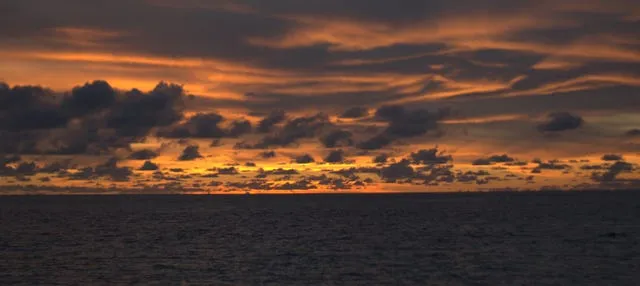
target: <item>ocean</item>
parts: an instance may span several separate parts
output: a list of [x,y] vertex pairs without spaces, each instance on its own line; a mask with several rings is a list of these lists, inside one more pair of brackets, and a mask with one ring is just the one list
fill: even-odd
[[640,285],[640,191],[611,192],[463,193],[458,194],[310,195],[183,196],[173,195],[69,196],[0,196],[0,285]]

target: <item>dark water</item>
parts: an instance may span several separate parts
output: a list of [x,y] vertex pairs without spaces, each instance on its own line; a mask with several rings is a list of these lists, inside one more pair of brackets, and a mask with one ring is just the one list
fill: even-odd
[[640,192],[584,192],[580,193],[501,193],[479,194],[257,196],[85,196],[63,197],[0,197],[0,285],[305,285],[546,285],[640,285]]

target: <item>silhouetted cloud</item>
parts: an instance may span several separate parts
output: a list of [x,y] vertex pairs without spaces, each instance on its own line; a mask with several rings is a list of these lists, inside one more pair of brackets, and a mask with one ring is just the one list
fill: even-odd
[[200,154],[199,150],[199,146],[195,145],[190,145],[185,148],[182,152],[182,153],[178,158],[179,161],[189,161],[204,157]]
[[350,118],[352,119],[365,117],[369,115],[369,112],[367,108],[363,107],[353,107],[344,111],[340,116],[342,118]]
[[631,137],[636,137],[640,136],[640,129],[633,129],[631,130],[630,130],[626,132],[625,133],[626,136]]
[[87,84],[73,88],[70,96],[65,98],[62,103],[62,108],[72,117],[84,116],[90,113],[106,109],[112,107],[116,102],[117,98],[116,92],[107,81],[97,80]]
[[360,142],[356,145],[358,149],[369,150],[376,150],[381,149],[387,146],[393,142],[391,138],[388,136],[384,134],[380,134],[361,142]]
[[312,156],[308,154],[304,154],[304,155],[299,156],[295,158],[295,162],[299,164],[304,164],[311,163],[315,162],[315,160]]
[[236,120],[232,122],[230,127],[228,128],[227,135],[231,137],[238,137],[251,132],[252,128],[252,127],[251,123],[247,120]]
[[325,162],[330,163],[341,163],[345,161],[345,155],[343,150],[333,150],[335,151],[331,151],[324,159]]
[[388,159],[388,155],[384,153],[382,154],[376,155],[373,160],[373,163],[382,164],[386,163]]
[[252,144],[244,142],[239,142],[236,146],[237,148],[262,149],[277,146],[287,146],[297,142],[297,140],[305,138],[312,138],[319,134],[322,129],[331,125],[327,114],[320,113],[313,116],[303,117],[298,117],[290,120],[279,130],[272,134],[264,136],[259,142]]
[[623,159],[624,158],[620,155],[616,154],[604,154],[601,159],[604,161],[622,161]]
[[69,118],[60,108],[51,90],[38,86],[15,86],[11,88],[5,83],[0,83],[0,130],[15,132],[31,130],[50,129],[64,126],[68,122]]
[[95,81],[73,89],[70,94],[59,101],[52,91],[41,87],[25,86],[16,86],[10,89],[6,84],[0,85],[0,137],[14,142],[0,144],[2,150],[24,153],[71,154],[107,152],[114,148],[127,148],[128,144],[146,136],[153,127],[170,125],[182,117],[182,100],[184,93],[181,86],[161,82],[149,94],[134,90],[124,93],[116,92],[106,81]]
[[477,159],[472,162],[472,165],[490,165],[494,163],[511,163],[515,161],[515,159],[505,154],[501,155],[493,155],[487,158],[481,158]]
[[447,113],[443,110],[439,110],[434,113],[424,109],[407,110],[405,107],[397,105],[386,105],[377,109],[375,116],[384,121],[388,122],[388,126],[383,133],[375,136],[358,144],[357,147],[361,149],[370,150],[380,149],[392,143],[394,139],[413,137],[424,135],[428,132],[434,130],[438,127],[438,121],[445,117]]
[[141,167],[140,166],[139,170],[144,171],[155,171],[159,169],[158,165],[150,161],[145,161]]
[[273,126],[286,120],[286,115],[284,111],[280,110],[275,110],[277,111],[273,111],[266,117],[259,122],[257,127],[257,131],[261,133],[267,133],[271,131],[273,127]]
[[260,153],[260,157],[265,158],[265,159],[272,158],[276,157],[276,152],[274,151],[265,151]]
[[116,158],[112,158],[101,164],[93,168],[91,167],[85,167],[81,169],[75,173],[69,174],[69,179],[74,180],[91,180],[102,177],[106,177],[114,181],[124,182],[129,181],[130,176],[134,173],[127,167],[118,167],[118,161]]
[[445,152],[439,152],[437,148],[430,149],[424,149],[410,154],[410,159],[413,164],[423,164],[427,165],[432,164],[444,164],[448,162],[453,160],[452,156],[443,154]]
[[402,161],[390,165],[381,169],[381,173],[380,174],[383,179],[389,182],[394,182],[401,179],[412,179],[415,175],[415,171],[408,160],[402,160]]
[[624,172],[631,172],[634,170],[634,166],[627,162],[621,161],[617,161],[608,167],[607,171],[603,173],[597,172],[592,173],[592,179],[596,181],[605,183],[614,181],[617,179],[618,175]]
[[158,153],[148,149],[144,149],[142,150],[136,151],[130,154],[128,158],[128,159],[135,160],[149,160],[158,157]]
[[143,136],[147,134],[151,128],[171,125],[179,120],[183,117],[185,91],[181,85],[160,82],[153,90],[148,93],[144,93],[137,90],[133,90],[125,94],[124,98],[111,109],[106,119],[107,123],[107,127],[117,129],[119,134],[126,136]]
[[233,167],[229,167],[225,168],[219,168],[217,169],[217,173],[220,175],[235,175],[239,174],[239,172],[237,168]]
[[170,138],[221,138],[226,135],[224,130],[219,125],[224,119],[221,115],[214,113],[200,113],[191,117],[185,122],[179,125],[170,127],[164,130],[158,131],[158,136]]
[[567,112],[558,112],[554,113],[550,113],[548,116],[548,121],[545,122],[538,125],[538,130],[546,132],[555,132],[576,129],[582,126],[584,122],[581,117]]
[[341,147],[345,147],[353,145],[352,134],[351,132],[343,130],[335,130],[323,136],[320,140],[323,145],[328,148]]

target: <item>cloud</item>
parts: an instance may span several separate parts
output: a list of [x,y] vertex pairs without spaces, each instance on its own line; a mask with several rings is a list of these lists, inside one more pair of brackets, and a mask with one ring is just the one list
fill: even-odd
[[87,84],[73,88],[71,95],[63,99],[62,106],[63,109],[67,110],[71,117],[77,117],[82,116],[111,107],[116,103],[116,91],[112,88],[110,84],[105,81],[97,80]]
[[389,156],[387,154],[383,153],[383,154],[376,155],[373,160],[373,163],[380,164],[385,164],[388,160]]
[[502,154],[504,155],[493,155],[487,158],[481,158],[477,159],[472,162],[472,165],[490,165],[494,163],[512,163],[516,160],[506,154]]
[[259,142],[252,144],[245,142],[239,142],[236,146],[237,148],[262,149],[272,147],[284,147],[296,143],[298,139],[308,138],[312,138],[319,134],[325,127],[332,126],[327,115],[322,113],[311,116],[294,118],[286,122],[282,128],[269,135],[264,136]]
[[420,150],[416,152],[410,154],[411,162],[414,164],[422,164],[426,165],[433,164],[444,164],[448,162],[453,160],[452,156],[448,155],[444,155],[444,152],[439,152],[437,148],[428,149]]
[[604,161],[622,161],[623,159],[624,158],[620,155],[616,154],[604,154],[601,159]]
[[38,172],[43,173],[51,174],[61,172],[63,172],[69,169],[71,160],[65,160],[67,161],[58,162],[60,161],[50,163],[43,166],[38,169]]
[[383,179],[388,182],[394,182],[401,179],[410,179],[416,176],[415,171],[408,160],[402,160],[402,161],[390,165],[386,167],[382,168],[380,174]]
[[357,144],[358,149],[373,150],[380,149],[390,144],[395,140],[402,138],[408,138],[421,136],[426,134],[430,131],[436,130],[438,126],[438,122],[448,114],[447,109],[442,109],[435,112],[431,112],[425,109],[420,109],[408,110],[404,107],[399,105],[384,105],[376,110],[375,116],[379,119],[387,122],[388,126],[382,133],[368,139]]
[[538,125],[538,130],[545,132],[556,132],[577,129],[583,125],[584,121],[581,117],[567,112],[558,112],[554,113],[550,113],[548,116],[548,121],[545,122]]
[[105,162],[93,168],[91,167],[85,167],[79,170],[78,172],[69,174],[69,179],[74,180],[93,180],[102,177],[109,177],[112,181],[123,182],[129,181],[130,177],[133,173],[130,168],[124,167],[118,167],[118,160],[115,158],[111,158]]
[[251,122],[247,121],[249,120],[236,120],[232,122],[230,127],[228,128],[227,135],[231,137],[238,137],[251,132],[252,128]]
[[352,119],[365,117],[369,115],[369,111],[367,108],[361,107],[353,107],[344,111],[340,116],[342,118],[348,118]]
[[634,170],[634,166],[627,162],[622,161],[618,161],[609,166],[606,172],[602,173],[598,172],[594,172],[592,175],[592,179],[599,182],[604,183],[612,182],[616,180],[619,175],[624,172],[631,172]]
[[128,158],[128,159],[135,160],[148,160],[153,159],[159,156],[159,154],[151,150],[147,149],[143,149],[143,150],[136,151],[130,154]]
[[345,160],[345,154],[343,150],[333,150],[335,151],[331,151],[324,159],[325,162],[330,163],[343,163]]
[[531,173],[541,173],[543,169],[544,170],[558,170],[565,171],[571,169],[571,166],[567,164],[564,164],[557,160],[551,160],[547,162],[543,162],[539,160],[534,160],[533,162],[538,164],[538,166],[533,169]]
[[196,138],[223,138],[227,133],[218,125],[225,119],[221,115],[214,113],[200,113],[191,117],[185,122],[177,126],[170,127],[157,133],[160,137],[175,138],[187,138],[191,137]]
[[182,118],[184,109],[183,102],[185,94],[182,86],[163,82],[160,82],[153,90],[146,94],[136,90],[127,93],[123,100],[114,106],[110,111],[107,117],[107,127],[116,129],[121,134],[125,136],[142,136],[147,134],[151,128],[171,125]]
[[276,157],[276,152],[274,151],[264,151],[259,154],[261,158],[267,159]]
[[640,136],[640,129],[632,129],[630,130],[626,132],[625,131],[625,136],[632,137],[636,137]]
[[381,149],[391,144],[393,141],[390,137],[384,134],[379,134],[364,141],[360,142],[356,145],[358,149],[369,150],[376,150]]
[[306,164],[315,162],[315,160],[312,156],[308,154],[304,154],[304,155],[299,156],[295,158],[295,162],[298,164]]
[[185,148],[182,152],[182,153],[178,158],[179,161],[189,161],[204,157],[200,154],[199,150],[199,146],[195,145],[190,145]]
[[0,130],[15,132],[31,130],[51,129],[64,126],[68,122],[69,118],[60,110],[52,91],[38,86],[16,86],[9,88],[7,84],[0,83]]
[[145,161],[141,167],[140,166],[139,170],[144,171],[155,171],[159,169],[159,166],[156,164],[150,161]]
[[0,136],[12,141],[0,146],[6,152],[62,154],[96,153],[107,152],[111,149],[127,147],[129,143],[134,142],[147,135],[152,128],[171,124],[182,117],[182,100],[184,93],[180,86],[161,82],[149,93],[132,90],[128,92],[115,91],[106,81],[94,81],[77,87],[61,98],[48,89],[35,86],[15,86],[11,88],[6,85],[0,85],[0,100],[3,104],[0,110]]
[[353,146],[352,134],[351,132],[343,130],[334,130],[319,139],[323,145],[328,148]]
[[403,106],[383,106],[376,112],[376,116],[380,117],[389,122],[389,124],[384,133],[390,136],[399,138],[420,136],[425,134],[429,131],[437,129],[437,122],[443,118],[445,114],[441,110],[436,113],[432,113],[425,109],[406,110]]
[[271,131],[273,126],[286,120],[286,115],[284,111],[280,110],[275,110],[277,111],[273,111],[267,116],[259,122],[257,127],[257,131],[261,133],[267,133]]

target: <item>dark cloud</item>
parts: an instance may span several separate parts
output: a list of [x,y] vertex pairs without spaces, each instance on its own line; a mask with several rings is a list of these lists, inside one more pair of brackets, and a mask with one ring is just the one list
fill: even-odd
[[271,170],[266,170],[260,169],[259,172],[260,174],[269,175],[296,175],[300,174],[297,170],[293,169],[287,169],[280,168]]
[[274,125],[278,124],[286,120],[286,115],[284,111],[280,110],[275,110],[277,111],[273,111],[266,117],[259,122],[257,127],[257,131],[261,133],[267,133],[271,131]]
[[195,145],[190,145],[185,148],[182,152],[182,153],[178,158],[179,161],[189,161],[204,157],[200,154],[199,150],[199,146]]
[[295,158],[295,162],[299,164],[306,164],[315,162],[315,160],[312,156],[308,154],[304,154],[304,155],[299,156]]
[[238,137],[251,132],[252,128],[252,127],[251,123],[247,120],[242,119],[244,120],[236,120],[232,122],[230,127],[228,128],[227,135],[231,137]]
[[624,158],[620,155],[616,154],[604,154],[601,159],[604,161],[622,161],[623,159]]
[[20,132],[30,130],[36,130],[57,128],[66,125],[69,119],[59,107],[58,102],[54,96],[52,91],[39,86],[16,86],[9,88],[7,84],[2,83],[0,86],[0,131]]
[[151,92],[145,93],[135,90],[129,91],[124,97],[121,102],[117,103],[110,111],[107,117],[107,127],[117,129],[121,135],[128,136],[143,136],[147,134],[151,128],[171,125],[179,120],[183,117],[185,91],[182,86],[163,82],[160,82]]
[[124,93],[118,93],[105,81],[95,81],[73,89],[71,94],[59,100],[47,88],[28,86],[17,86],[10,89],[5,85],[1,85],[0,92],[0,137],[10,141],[0,146],[6,152],[61,154],[106,153],[115,148],[128,148],[129,144],[145,136],[153,127],[169,125],[181,118],[183,109],[182,100],[184,93],[181,86],[161,82],[149,94],[134,90]]
[[543,169],[544,170],[550,170],[565,171],[571,169],[571,166],[569,165],[556,160],[552,160],[545,162],[543,162],[538,159],[537,160],[533,160],[533,162],[538,164],[538,166],[533,169],[531,173],[541,173]]
[[490,165],[494,163],[512,163],[516,160],[506,154],[502,154],[504,155],[493,155],[487,158],[481,158],[477,159],[472,162],[472,165]]
[[276,157],[276,152],[274,151],[265,151],[260,153],[260,157],[267,159]]
[[382,168],[380,174],[382,178],[388,182],[394,182],[401,179],[410,179],[416,176],[415,171],[408,160],[402,160],[402,161],[390,165],[386,167]]
[[352,119],[365,117],[369,115],[369,111],[367,108],[363,107],[353,107],[344,111],[340,116],[342,118],[350,118]]
[[446,155],[441,150],[440,153],[437,148],[421,150],[410,154],[410,159],[413,164],[422,164],[426,165],[435,164],[445,164],[453,160],[452,155]]
[[331,151],[324,159],[325,162],[330,163],[343,163],[345,160],[345,154],[343,150],[333,150],[335,151]]
[[125,167],[118,167],[118,161],[116,158],[112,158],[94,168],[90,167],[86,167],[79,170],[79,172],[68,175],[71,180],[93,180],[102,177],[107,177],[114,181],[124,182],[129,180],[130,177],[133,173],[129,168]]
[[244,142],[239,142],[236,146],[237,148],[262,149],[277,146],[284,147],[296,143],[298,139],[308,138],[312,138],[319,134],[325,127],[332,126],[327,115],[322,113],[319,113],[313,116],[303,117],[298,117],[290,120],[279,130],[272,134],[264,136],[259,142],[252,144]]
[[351,146],[353,145],[352,134],[351,132],[343,130],[334,130],[320,138],[321,143],[327,148],[344,147]]
[[580,116],[576,115],[566,112],[557,112],[548,114],[548,121],[545,122],[538,125],[538,130],[545,132],[554,132],[570,130],[577,129],[583,125],[584,121]]
[[357,148],[368,150],[380,149],[392,143],[395,139],[415,137],[424,135],[428,132],[437,129],[438,125],[438,121],[445,117],[448,113],[443,109],[436,112],[431,112],[425,109],[421,109],[407,110],[405,107],[397,105],[386,105],[377,109],[375,116],[379,119],[388,122],[388,127],[380,134],[357,144]]
[[141,167],[140,166],[139,170],[144,171],[155,171],[159,169],[159,166],[156,164],[150,161],[145,161]]
[[621,161],[617,161],[608,167],[607,171],[603,173],[596,172],[592,174],[592,179],[596,181],[604,183],[611,182],[615,181],[620,174],[624,172],[631,172],[634,170],[634,166],[627,162]]
[[130,154],[128,158],[128,159],[135,160],[148,160],[153,159],[159,156],[159,154],[151,150],[147,149],[143,149],[143,150],[136,151]]
[[380,154],[374,157],[373,162],[374,163],[381,164],[385,164],[388,160],[389,156],[387,154],[383,153],[384,154]]
[[39,168],[38,172],[43,173],[51,174],[66,171],[69,167],[70,169],[70,160],[66,160],[68,161],[57,162],[53,162],[45,165],[40,168]]
[[369,150],[376,150],[381,149],[391,144],[393,141],[390,137],[384,134],[380,134],[364,141],[360,142],[356,145],[358,149]]
[[239,174],[239,172],[237,168],[233,167],[229,167],[225,168],[219,168],[217,169],[217,173],[220,175],[235,175]]
[[389,126],[385,132],[393,136],[402,137],[413,137],[423,135],[429,131],[437,128],[437,121],[443,117],[439,114],[433,114],[426,110],[420,109],[407,112],[403,115],[393,118],[389,122]]
[[200,113],[191,117],[185,122],[177,126],[174,126],[162,131],[158,132],[158,135],[162,137],[173,138],[222,138],[227,134],[219,125],[224,121],[224,117],[216,113]]
[[630,130],[626,132],[625,131],[625,136],[632,137],[639,137],[640,135],[640,129],[633,129],[631,130]]
[[116,102],[116,92],[107,81],[96,80],[90,83],[86,83],[84,86],[80,86],[73,88],[71,95],[65,98],[62,103],[62,108],[66,110],[72,117],[84,116],[84,115],[112,107]]

